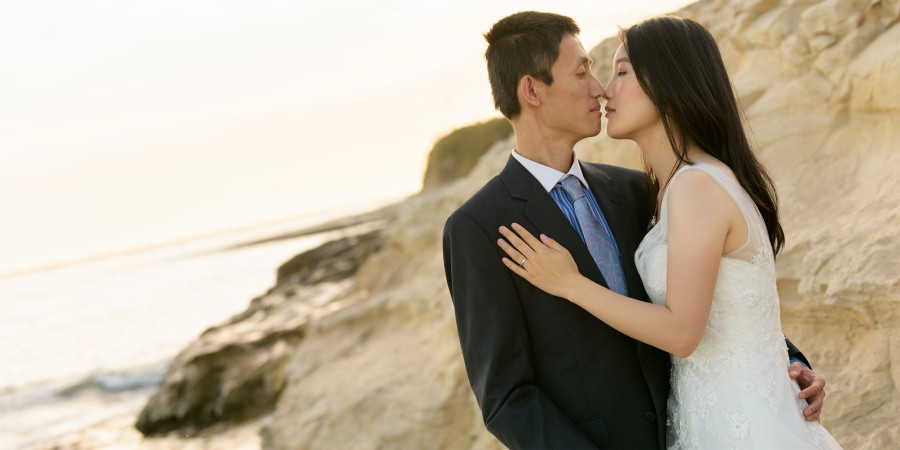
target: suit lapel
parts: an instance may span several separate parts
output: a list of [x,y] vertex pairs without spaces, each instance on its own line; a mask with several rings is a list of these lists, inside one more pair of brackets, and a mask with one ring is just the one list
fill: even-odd
[[643,292],[643,286],[636,268],[634,260],[634,254],[638,245],[637,224],[632,223],[634,205],[629,205],[620,192],[612,186],[610,177],[597,166],[581,162],[582,171],[612,232],[622,256],[623,267],[629,292],[633,296],[643,299],[638,293]]
[[[500,176],[513,198],[523,201],[523,214],[530,223],[522,225],[536,236],[543,233],[556,240],[572,254],[581,274],[604,287],[608,286],[587,247],[558,206],[535,178],[511,155],[507,164]],[[598,167],[580,162],[583,173],[612,231],[623,257],[623,262],[629,293],[641,300],[647,301],[642,294],[643,286],[635,267],[634,254],[641,234],[637,234],[639,224],[632,223],[630,209],[635,205],[629,205],[620,192],[612,187],[611,178]],[[643,343],[633,339],[639,356],[643,353]]]
[[552,198],[535,178],[514,158],[510,157],[505,169],[501,172],[500,176],[510,193],[511,197],[524,201],[523,214],[531,224],[521,224],[536,236],[542,233],[554,239],[569,251],[583,275],[603,286],[608,287],[606,282],[584,242]]
[[[612,187],[610,177],[597,166],[581,163],[582,170],[609,225],[621,253],[623,265],[630,297],[644,301],[648,301],[643,294],[644,289],[635,265],[634,256],[641,235],[637,233],[639,225],[634,223],[631,219],[632,215],[630,210],[635,205],[629,205],[620,192]],[[645,344],[635,339],[638,356],[643,354]]]

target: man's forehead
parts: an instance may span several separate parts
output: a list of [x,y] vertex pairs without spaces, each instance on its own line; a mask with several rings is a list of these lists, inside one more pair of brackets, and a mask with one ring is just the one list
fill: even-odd
[[580,40],[575,35],[567,35],[561,43],[561,60],[563,57],[567,59],[567,64],[580,65],[587,63],[592,65],[592,60],[584,48]]

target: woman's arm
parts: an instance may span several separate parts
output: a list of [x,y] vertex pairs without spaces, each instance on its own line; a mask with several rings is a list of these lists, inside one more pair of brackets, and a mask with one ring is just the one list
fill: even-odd
[[[695,350],[705,331],[725,241],[736,213],[743,224],[740,211],[725,191],[703,171],[687,170],[669,188],[667,198],[668,228],[669,232],[666,305],[659,305],[638,301],[615,293],[582,276],[567,250],[551,239],[543,235],[538,239],[516,224],[511,225],[518,235],[502,226],[500,231],[510,242],[498,242],[511,258],[504,258],[504,263],[513,271],[541,289],[569,300],[624,334],[678,356],[686,357]],[[528,259],[523,266],[518,265],[524,257]]]

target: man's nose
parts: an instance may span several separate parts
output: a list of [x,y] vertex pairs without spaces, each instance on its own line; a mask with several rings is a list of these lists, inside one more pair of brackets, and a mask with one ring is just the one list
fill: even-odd
[[604,86],[602,84],[596,77],[592,75],[594,82],[593,90],[592,95],[594,97],[601,97],[605,98],[606,95]]

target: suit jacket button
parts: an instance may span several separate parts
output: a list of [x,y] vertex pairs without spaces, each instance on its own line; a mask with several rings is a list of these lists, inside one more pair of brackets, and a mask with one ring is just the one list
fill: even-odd
[[656,416],[654,412],[650,411],[645,411],[644,416],[644,418],[648,421],[652,421],[654,420]]

